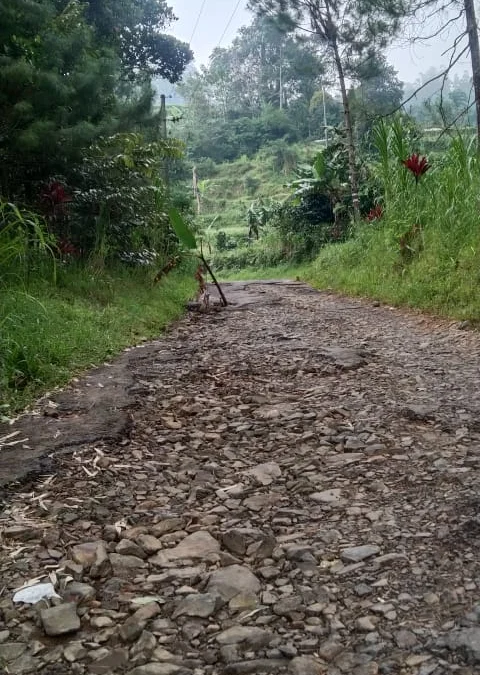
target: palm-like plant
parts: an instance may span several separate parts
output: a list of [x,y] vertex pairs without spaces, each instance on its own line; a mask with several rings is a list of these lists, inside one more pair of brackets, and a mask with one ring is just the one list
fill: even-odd
[[247,212],[248,235],[251,240],[254,237],[259,240],[261,230],[266,226],[271,215],[271,210],[266,206],[261,198],[252,203]]

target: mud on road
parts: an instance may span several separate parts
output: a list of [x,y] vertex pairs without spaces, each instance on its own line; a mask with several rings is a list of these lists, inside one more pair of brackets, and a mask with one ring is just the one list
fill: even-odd
[[[188,315],[159,340],[127,351],[111,364],[93,370],[64,390],[40,402],[34,413],[1,430],[0,477],[3,488],[1,532],[0,663],[1,673],[172,675],[291,673],[295,675],[472,674],[480,672],[480,336],[450,323],[361,300],[316,292],[299,282],[225,284],[225,293],[235,304],[221,312]],[[12,602],[16,589],[31,581],[52,583],[58,596],[32,605]]]

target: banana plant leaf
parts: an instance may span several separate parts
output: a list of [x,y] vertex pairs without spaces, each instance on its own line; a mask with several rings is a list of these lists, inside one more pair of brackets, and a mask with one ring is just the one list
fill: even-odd
[[194,234],[176,208],[171,208],[169,211],[169,217],[171,225],[180,242],[188,249],[197,249],[197,242]]

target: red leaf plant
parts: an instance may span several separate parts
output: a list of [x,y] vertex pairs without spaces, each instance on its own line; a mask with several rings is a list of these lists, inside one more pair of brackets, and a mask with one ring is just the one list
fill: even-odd
[[378,204],[370,210],[367,215],[366,218],[368,222],[372,222],[381,219],[383,215],[383,207],[379,204]]
[[51,181],[40,194],[40,200],[46,211],[49,218],[54,218],[58,215],[65,215],[65,204],[66,204],[72,201],[72,197],[68,195],[63,185],[58,181]]
[[81,255],[81,251],[73,244],[68,240],[62,239],[57,242],[57,247],[59,252],[64,256],[71,256],[78,257]]
[[420,177],[427,172],[430,168],[426,157],[414,153],[407,158],[408,159],[402,161],[402,164],[414,175],[416,183],[418,183]]

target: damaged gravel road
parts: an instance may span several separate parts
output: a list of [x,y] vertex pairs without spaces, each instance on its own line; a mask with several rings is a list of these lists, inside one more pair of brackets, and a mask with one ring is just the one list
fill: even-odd
[[[0,673],[20,674],[237,675],[247,674],[336,675],[471,675],[480,672],[480,336],[455,324],[363,301],[317,292],[299,283],[226,283],[226,295],[237,304],[221,312],[188,315],[157,342],[127,351],[113,364],[91,372],[1,434],[4,446],[0,453],[5,485],[0,519]],[[31,605],[12,601],[16,590],[26,583],[52,583],[57,596]]]

